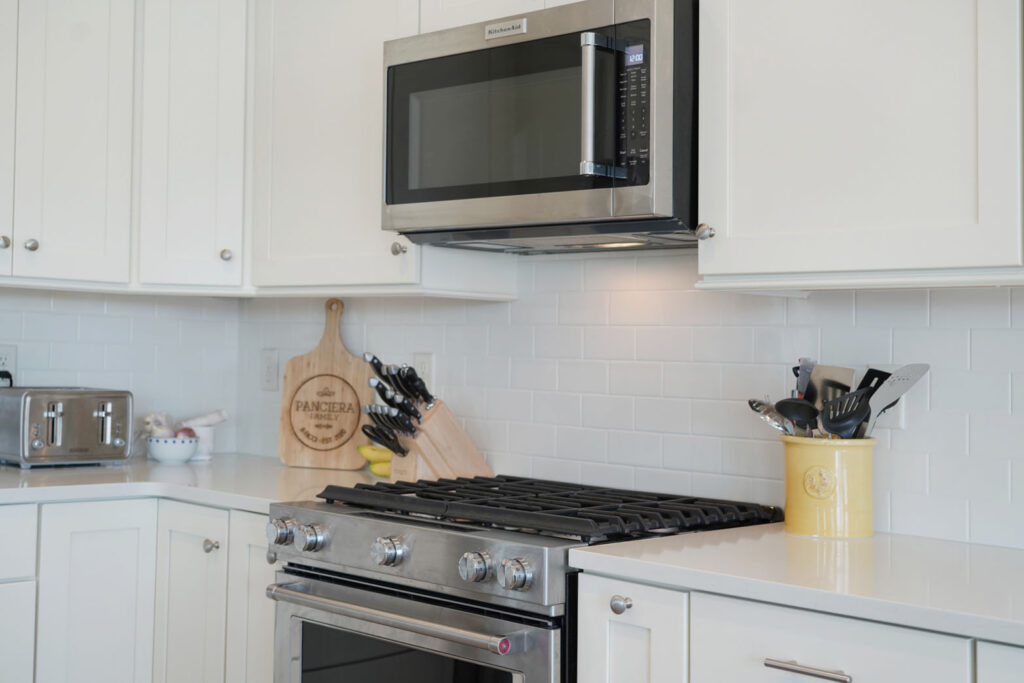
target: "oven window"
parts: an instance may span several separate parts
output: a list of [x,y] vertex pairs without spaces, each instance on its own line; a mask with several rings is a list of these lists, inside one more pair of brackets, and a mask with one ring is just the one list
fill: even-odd
[[309,622],[302,622],[301,683],[512,683],[514,679],[511,673],[466,662],[442,655],[413,649],[397,644]]
[[[387,203],[396,204],[612,187],[610,178],[581,176],[581,50],[579,33],[564,35],[398,65],[388,69],[387,102]],[[598,51],[598,112],[596,137],[598,162],[614,164],[616,157],[616,132],[617,58],[610,52]]]

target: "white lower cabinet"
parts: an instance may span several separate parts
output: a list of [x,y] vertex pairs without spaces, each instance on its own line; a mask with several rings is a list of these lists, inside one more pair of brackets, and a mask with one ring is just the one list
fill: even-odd
[[980,641],[977,644],[977,672],[976,683],[1019,683],[1024,677],[1024,648]]
[[157,539],[153,683],[187,681],[197,683],[213,683],[224,679],[228,555],[228,511],[167,500],[160,500]]
[[36,657],[36,683],[56,683],[68,681],[102,681],[106,683],[144,683],[151,680],[152,666],[154,581],[157,519],[157,500],[122,500],[48,504],[41,506],[40,525]]
[[36,583],[32,581],[21,581],[9,583],[0,583],[0,682],[20,683],[32,681],[35,626],[35,611]]
[[691,593],[690,604],[691,641],[690,672],[692,683],[720,683],[724,681],[743,681],[749,683],[782,683],[820,679],[828,674],[849,676],[853,681],[877,683],[905,683],[909,681],[928,681],[932,683],[972,683],[972,643],[969,639],[774,605],[701,593]]
[[578,680],[587,683],[653,683],[670,682],[685,683],[687,679],[687,593],[586,574],[580,576],[578,599]]
[[273,582],[276,566],[267,563],[266,516],[232,509],[229,519],[227,618],[227,639],[225,681],[229,683],[272,683],[273,677],[274,602],[266,597],[266,587]]

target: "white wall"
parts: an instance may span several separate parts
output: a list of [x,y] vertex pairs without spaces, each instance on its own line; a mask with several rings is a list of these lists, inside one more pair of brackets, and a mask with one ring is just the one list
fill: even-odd
[[[787,395],[792,383],[789,367],[802,355],[832,364],[928,362],[933,372],[907,396],[907,430],[880,430],[875,463],[876,529],[1024,548],[1024,289],[824,292],[805,299],[697,292],[695,255],[677,252],[574,258],[539,257],[521,260],[521,297],[511,304],[409,299],[348,300],[342,335],[351,352],[373,351],[386,362],[410,362],[413,351],[436,353],[435,391],[466,421],[467,428],[498,471],[597,484],[782,503],[782,453],[776,435],[745,406],[747,397]],[[275,455],[280,405],[279,393],[260,391],[258,361],[260,348],[279,348],[281,363],[314,347],[323,329],[321,300],[254,300],[241,303],[240,446],[241,451]]]
[[[17,344],[17,384],[21,386],[84,386],[132,390],[137,417],[156,410],[167,410],[177,419],[223,407],[234,414],[238,396],[238,339],[239,305],[236,300],[225,299],[87,294],[0,289],[0,344]],[[235,427],[229,425],[217,430],[216,450],[235,451]]]

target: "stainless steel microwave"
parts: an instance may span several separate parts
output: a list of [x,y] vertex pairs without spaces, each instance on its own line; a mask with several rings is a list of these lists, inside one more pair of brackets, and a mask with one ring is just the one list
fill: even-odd
[[695,237],[697,47],[696,0],[586,0],[516,16],[387,42],[384,47],[385,109],[383,228],[402,233],[415,243],[514,253],[545,253],[623,248],[693,247]]

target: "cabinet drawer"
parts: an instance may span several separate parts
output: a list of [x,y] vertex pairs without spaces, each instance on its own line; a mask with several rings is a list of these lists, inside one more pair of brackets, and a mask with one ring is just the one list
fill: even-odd
[[977,683],[1019,683],[1024,669],[1024,648],[980,641],[977,644]]
[[904,683],[908,681],[928,681],[932,683],[968,683],[971,679],[971,641],[967,639],[855,619],[694,592],[691,597],[691,683],[719,683],[723,681],[743,681],[747,683],[810,683],[823,678],[766,667],[765,660],[797,664],[821,671],[840,673],[850,677],[833,679],[855,683]]
[[0,581],[21,578],[33,578],[36,573],[37,507],[30,505],[16,505],[0,506],[0,528],[5,529],[5,551],[0,554]]

